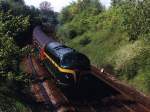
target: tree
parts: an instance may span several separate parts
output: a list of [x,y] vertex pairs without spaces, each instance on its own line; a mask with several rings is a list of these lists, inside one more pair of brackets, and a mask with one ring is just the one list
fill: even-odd
[[17,3],[21,5],[25,5],[24,0],[6,0],[7,2],[12,3]]
[[52,10],[50,2],[45,1],[41,3],[40,4],[40,9],[41,13],[40,14],[42,21],[42,25],[46,27],[47,29],[51,29],[50,33],[52,33],[53,32],[54,34],[55,28],[58,22],[57,21],[57,13],[56,13]]
[[6,12],[10,9],[10,5],[5,1],[0,1],[0,11]]
[[1,26],[0,32],[3,34],[7,34],[7,36],[12,37],[13,37],[13,38],[16,42],[18,45],[22,45],[26,39],[25,39],[26,37],[25,36],[27,32],[29,29],[30,24],[28,15],[27,17],[25,16],[14,16],[10,13],[12,12],[10,11],[5,13],[1,12],[0,15],[0,21],[2,25]]
[[125,30],[126,30],[129,35],[129,39],[130,41],[133,40],[137,40],[140,36],[143,37],[145,36],[148,37],[150,30],[150,18],[149,20],[150,16],[149,14],[150,12],[150,1],[148,0],[140,1],[142,0],[136,1],[138,0],[128,0],[125,2],[124,3],[122,7],[122,13],[124,17],[122,18],[124,18],[124,22],[123,22]]
[[1,25],[2,29],[1,31],[3,34],[7,34],[9,37],[13,37],[14,38],[16,43],[18,43],[18,45],[22,47],[23,46],[27,44],[27,43],[31,43],[32,38],[32,32],[33,28],[37,25],[41,25],[42,23],[47,24],[53,28],[55,29],[55,27],[57,23],[57,14],[51,9],[50,4],[51,3],[45,2],[41,3],[41,10],[38,9],[34,7],[30,7],[25,5],[23,0],[0,0],[0,21],[1,21],[3,25]]
[[[71,21],[73,17],[73,15],[72,15],[71,11],[69,10],[70,9],[70,6],[68,6],[62,9],[61,13],[59,14],[59,16],[58,16],[59,18],[58,17],[60,24],[64,24],[65,22],[67,22],[67,21]],[[72,5],[71,5],[72,6]]]
[[98,1],[100,0],[80,0],[77,2],[77,6],[80,12],[81,11],[82,11],[95,8],[98,12],[102,12],[104,8],[100,2]]
[[113,6],[117,6],[121,4],[122,0],[111,0],[111,5]]
[[48,11],[52,10],[51,3],[46,1],[42,1],[44,2],[40,3],[40,9],[43,11]]
[[17,62],[19,55],[19,47],[16,46],[14,41],[12,40],[14,39],[7,36],[3,35],[5,34],[0,34],[0,71],[3,72],[7,72],[16,70],[18,68],[13,68],[16,67]]

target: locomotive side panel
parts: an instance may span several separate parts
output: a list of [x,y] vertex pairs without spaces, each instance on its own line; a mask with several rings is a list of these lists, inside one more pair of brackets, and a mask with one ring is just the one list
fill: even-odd
[[44,49],[46,45],[47,44],[55,41],[50,37],[47,36],[42,30],[40,26],[38,26],[34,28],[33,33],[33,44],[35,48],[34,47],[34,51],[36,55],[37,56],[42,60],[45,58],[44,53]]
[[44,48],[46,45],[47,44],[51,42],[55,42],[55,40],[54,40],[50,37],[49,37],[42,31],[40,26],[38,26],[34,28],[33,35],[33,42],[35,42],[41,47],[39,48]]

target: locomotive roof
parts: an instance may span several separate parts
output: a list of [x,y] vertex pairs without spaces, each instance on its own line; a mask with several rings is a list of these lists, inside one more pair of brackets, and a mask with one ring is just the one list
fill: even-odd
[[52,42],[47,45],[47,46],[52,49],[56,48],[57,47],[62,46],[64,45],[57,42]]
[[47,43],[46,50],[47,48],[48,52],[51,52],[56,56],[60,58],[62,58],[65,54],[70,53],[75,51],[75,50],[64,45],[57,42],[52,42],[48,44]]
[[33,35],[33,39],[38,42],[38,45],[39,43],[40,47],[43,47],[50,42],[54,42],[54,39],[53,41],[52,37],[47,36],[42,30],[40,26],[38,26],[34,28]]

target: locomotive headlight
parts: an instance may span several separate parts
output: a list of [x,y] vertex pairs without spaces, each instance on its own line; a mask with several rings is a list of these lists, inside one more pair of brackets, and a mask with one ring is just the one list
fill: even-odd
[[65,74],[65,77],[68,79],[72,79],[72,74]]
[[69,79],[70,77],[66,74],[65,73],[65,78]]

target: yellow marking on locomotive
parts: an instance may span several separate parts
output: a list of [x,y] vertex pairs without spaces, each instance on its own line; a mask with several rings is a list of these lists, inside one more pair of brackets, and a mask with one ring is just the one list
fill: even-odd
[[45,56],[50,60],[48,61],[51,61],[54,66],[57,67],[60,72],[69,73],[75,75],[75,71],[68,69],[61,68],[51,57],[47,55],[48,54],[44,52]]

